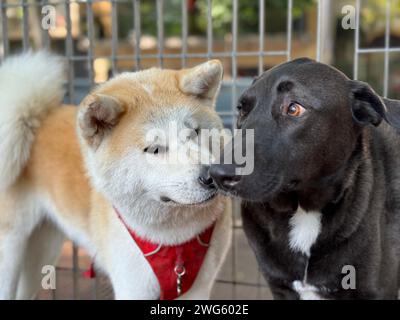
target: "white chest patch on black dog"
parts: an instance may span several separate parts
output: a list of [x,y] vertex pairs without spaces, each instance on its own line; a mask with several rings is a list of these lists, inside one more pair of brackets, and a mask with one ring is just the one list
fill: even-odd
[[299,295],[301,300],[324,300],[319,294],[319,289],[316,287],[308,284],[301,281],[295,281],[292,283],[292,287]]
[[316,241],[320,232],[321,228],[321,212],[305,212],[303,209],[299,208],[297,212],[291,217],[290,221],[289,244],[290,248],[295,251],[298,251],[307,255],[310,256],[310,250],[312,246]]
[[[303,253],[309,258],[311,248],[316,241],[321,231],[321,212],[306,212],[300,207],[297,212],[292,216],[289,222],[290,226],[289,239],[289,245],[292,250]],[[307,283],[307,276],[308,262],[304,273],[304,277],[302,281],[295,281],[292,283],[292,287],[299,295],[301,300],[319,300],[321,299],[318,288]]]

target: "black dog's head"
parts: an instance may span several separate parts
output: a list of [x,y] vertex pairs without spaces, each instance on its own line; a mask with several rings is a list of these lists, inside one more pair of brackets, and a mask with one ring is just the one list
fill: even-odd
[[378,95],[367,84],[351,80],[334,68],[308,59],[299,59],[278,66],[266,72],[254,81],[251,87],[245,91],[238,101],[239,116],[237,125],[239,129],[254,129],[254,171],[249,175],[237,175],[237,164],[216,164],[211,166],[210,174],[221,189],[251,201],[267,201],[280,192],[288,192],[308,188],[313,182],[333,175],[340,170],[349,159],[355,149],[360,132],[368,125],[378,126],[383,120],[397,124],[396,109],[392,112]]

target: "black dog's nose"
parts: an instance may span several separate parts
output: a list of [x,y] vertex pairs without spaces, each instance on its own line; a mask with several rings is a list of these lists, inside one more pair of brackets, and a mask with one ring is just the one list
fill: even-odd
[[222,188],[232,189],[240,180],[241,178],[240,176],[236,175],[236,166],[232,164],[231,165],[227,164],[223,165],[224,164],[215,164],[210,167],[209,173],[212,178],[217,185]]
[[201,170],[201,171],[200,175],[198,179],[201,185],[202,185],[206,188],[213,189],[216,187],[212,178],[209,173],[209,166],[203,166]]

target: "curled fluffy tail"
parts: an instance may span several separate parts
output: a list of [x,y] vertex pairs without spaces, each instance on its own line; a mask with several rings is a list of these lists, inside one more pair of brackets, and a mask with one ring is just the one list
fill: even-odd
[[41,121],[51,108],[59,106],[63,96],[63,65],[62,60],[46,52],[42,51],[35,53],[30,52],[8,58],[0,67],[0,191],[4,190],[13,184],[20,175],[28,160],[36,129],[40,126]]

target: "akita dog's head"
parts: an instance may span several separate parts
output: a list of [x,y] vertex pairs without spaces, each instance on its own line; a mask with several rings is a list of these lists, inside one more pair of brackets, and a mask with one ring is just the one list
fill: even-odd
[[[202,208],[213,205],[217,201],[216,190],[211,182],[203,173],[207,171],[194,150],[203,154],[208,152],[209,144],[201,143],[198,134],[205,129],[222,129],[222,124],[215,110],[215,101],[220,87],[223,69],[219,61],[213,60],[193,68],[176,71],[170,70],[151,69],[133,73],[124,73],[99,86],[84,99],[79,108],[78,119],[78,131],[88,172],[94,186],[104,194],[114,205],[123,210],[131,210],[139,205],[142,211],[151,208],[185,208],[196,205]],[[156,219],[153,215],[147,219]],[[177,135],[171,134],[175,130]]]

